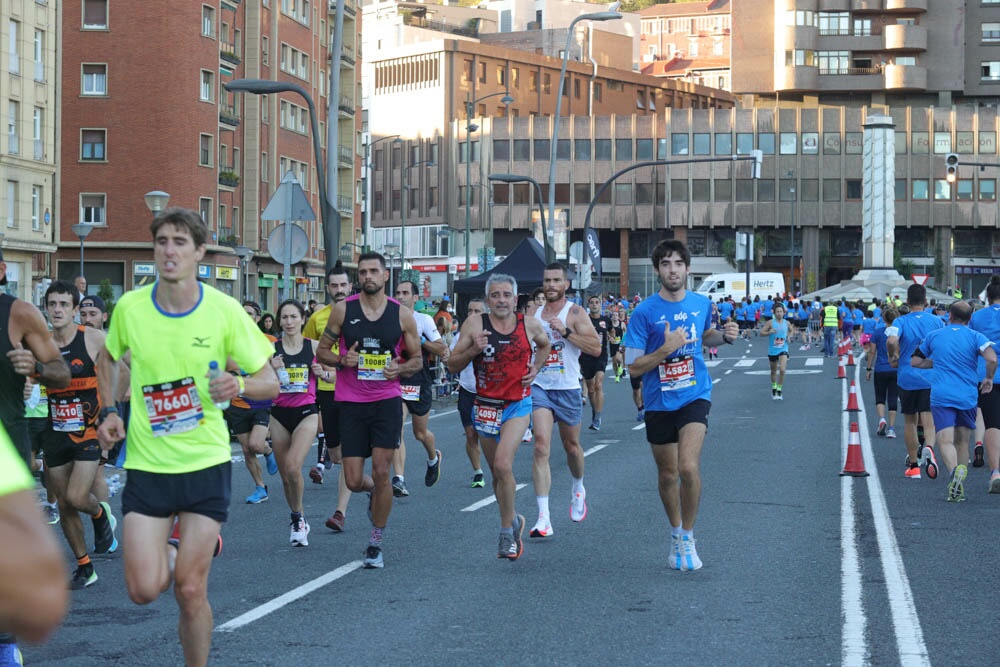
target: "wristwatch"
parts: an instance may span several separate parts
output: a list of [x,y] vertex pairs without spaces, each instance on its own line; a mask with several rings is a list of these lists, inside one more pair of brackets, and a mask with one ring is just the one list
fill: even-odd
[[564,338],[568,338],[572,333],[572,332],[571,328],[567,327],[563,333],[562,336]]
[[98,422],[101,423],[111,414],[119,415],[118,407],[104,407],[99,411]]

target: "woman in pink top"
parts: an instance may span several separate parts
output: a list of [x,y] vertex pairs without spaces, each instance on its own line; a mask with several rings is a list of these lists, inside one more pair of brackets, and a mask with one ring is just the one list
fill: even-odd
[[270,430],[273,450],[277,458],[286,500],[291,511],[290,543],[294,546],[307,546],[310,527],[303,515],[302,501],[304,481],[302,473],[303,461],[317,435],[318,427],[318,410],[316,404],[316,387],[317,375],[326,372],[314,357],[317,341],[302,337],[302,330],[306,321],[306,310],[297,300],[285,300],[278,309],[278,319],[283,337],[274,344],[276,352],[270,363],[279,376],[280,391],[271,408]]

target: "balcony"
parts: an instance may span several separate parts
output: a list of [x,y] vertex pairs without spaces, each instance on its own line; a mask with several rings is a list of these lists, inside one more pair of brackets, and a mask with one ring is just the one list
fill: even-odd
[[237,66],[241,63],[241,59],[238,54],[236,45],[234,44],[224,43],[220,42],[220,59]]
[[240,178],[231,165],[226,167],[220,167],[218,179],[220,185],[228,187],[237,187],[240,182]]
[[828,91],[878,91],[884,89],[884,81],[881,67],[850,67],[819,69],[819,75],[822,79],[821,88]]
[[852,5],[851,9],[856,12],[882,12],[882,0],[852,0]]
[[356,62],[355,55],[355,51],[353,47],[345,43],[342,48],[341,55],[341,59],[342,63],[346,62],[353,66]]
[[237,246],[238,240],[234,228],[220,225],[218,228],[218,232],[216,242],[218,245],[229,246]]
[[[357,6],[356,0],[344,0],[345,13],[353,16],[356,14]],[[337,5],[336,0],[329,0],[329,12],[335,12]]]
[[785,29],[785,43],[795,50],[816,50],[817,46],[818,29],[814,26],[787,26]]
[[910,65],[893,65],[885,65],[884,76],[884,85],[886,90],[901,91],[905,90],[918,91],[922,91],[927,89],[927,71],[925,67]]
[[775,86],[776,90],[787,91],[812,91],[818,89],[818,68],[810,66],[787,66],[779,71],[779,76],[784,78],[775,82]]
[[338,109],[343,112],[351,116],[354,116],[356,108],[354,99],[345,95],[341,95],[339,99]]
[[235,106],[230,106],[224,105],[220,107],[219,116],[219,120],[221,123],[229,125],[233,127],[238,127],[241,122]]
[[350,146],[342,145],[338,145],[338,158],[340,163],[346,166],[350,166],[354,164],[355,155],[353,150]]
[[817,10],[822,12],[841,11],[849,11],[851,8],[851,0],[819,0]]
[[891,12],[912,12],[914,11],[927,12],[929,4],[929,0],[886,0],[886,11]]
[[351,197],[344,195],[337,194],[337,209],[343,213],[353,215],[354,203]]
[[884,40],[886,50],[901,51],[927,51],[927,29],[922,25],[885,25]]
[[407,14],[402,14],[404,25],[430,30],[469,37],[478,37],[479,19],[470,19],[461,25],[444,23],[439,21],[429,20],[421,16],[414,14]]

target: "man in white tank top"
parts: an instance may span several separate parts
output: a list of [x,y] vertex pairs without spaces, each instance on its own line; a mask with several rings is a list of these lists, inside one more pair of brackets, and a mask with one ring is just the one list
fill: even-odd
[[579,441],[581,418],[581,394],[579,358],[581,351],[594,355],[600,354],[601,340],[584,309],[565,298],[568,283],[565,266],[558,263],[548,264],[543,273],[543,288],[546,301],[544,306],[529,309],[529,313],[541,321],[551,344],[551,352],[532,385],[534,451],[533,478],[539,513],[538,520],[530,532],[532,538],[543,538],[553,535],[548,500],[551,484],[551,472],[549,462],[553,423],[558,421],[560,436],[573,482],[570,511],[571,520],[581,522],[587,514],[586,493],[583,485],[584,457]]

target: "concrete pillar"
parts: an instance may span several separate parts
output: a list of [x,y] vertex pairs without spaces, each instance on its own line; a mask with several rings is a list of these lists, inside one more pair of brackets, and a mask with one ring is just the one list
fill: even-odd
[[630,259],[629,252],[628,236],[630,230],[626,229],[622,229],[619,233],[620,255],[620,274],[619,295],[630,295],[629,286],[629,263]]
[[868,116],[864,124],[863,169],[863,215],[862,220],[863,242],[863,269],[893,269],[895,180],[894,171],[895,160],[894,139],[894,124],[890,116]]

